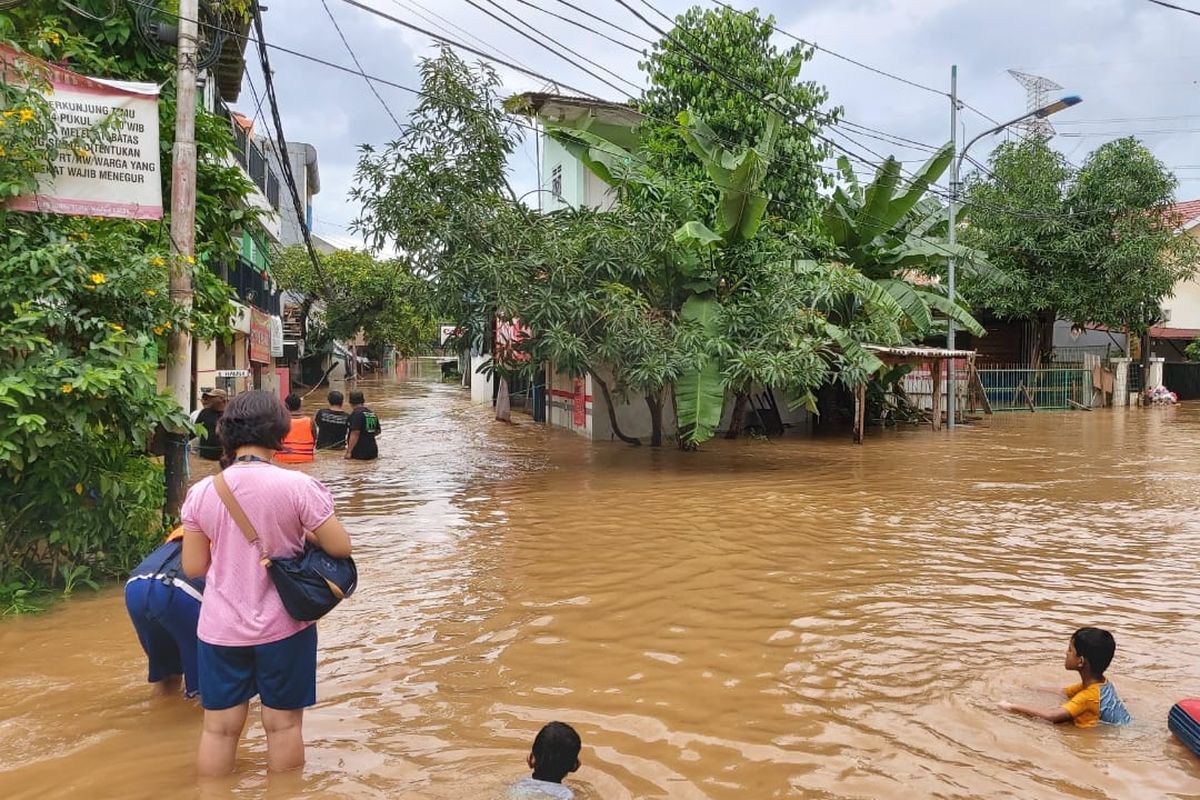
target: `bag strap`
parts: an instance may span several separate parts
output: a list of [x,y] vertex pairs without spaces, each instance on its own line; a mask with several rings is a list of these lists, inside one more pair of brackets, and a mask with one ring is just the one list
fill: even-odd
[[257,549],[260,555],[260,563],[265,567],[270,567],[271,561],[257,532],[231,490],[223,474],[219,473],[213,478],[213,484],[220,499],[249,543]]

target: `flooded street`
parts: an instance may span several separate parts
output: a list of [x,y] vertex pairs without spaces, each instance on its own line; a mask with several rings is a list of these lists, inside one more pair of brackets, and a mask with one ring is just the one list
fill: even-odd
[[[309,469],[329,486],[354,540],[361,575],[358,595],[319,624],[318,706],[307,714],[308,765],[303,774],[266,779],[264,735],[255,710],[236,776],[226,784],[200,788],[193,777],[201,711],[182,700],[150,697],[143,658],[116,587],[80,595],[42,615],[0,622],[0,797],[158,797],[493,798],[505,783],[526,773],[524,759],[537,728],[553,718],[573,723],[583,737],[583,768],[568,780],[580,798],[1147,798],[1200,796],[1200,765],[1166,730],[1166,713],[1176,699],[1200,694],[1200,520],[1200,407],[1000,416],[950,437],[924,429],[872,434],[861,448],[844,438],[710,443],[700,454],[596,444],[532,424],[498,425],[455,387],[414,381],[363,385],[384,426],[378,463],[349,462],[325,453]],[[1061,666],[1070,633],[1082,624],[1108,627],[1119,647],[1109,674],[1136,721],[1125,729],[1075,730],[1000,713],[999,700],[1035,701],[1029,686],[1075,682]]]

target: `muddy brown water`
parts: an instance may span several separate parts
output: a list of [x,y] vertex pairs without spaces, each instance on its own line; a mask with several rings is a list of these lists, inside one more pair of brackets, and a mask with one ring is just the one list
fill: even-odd
[[[718,442],[695,455],[588,442],[530,424],[500,426],[452,387],[408,379],[365,387],[386,428],[377,464],[350,463],[326,454],[308,468],[331,488],[354,538],[361,577],[359,595],[320,624],[319,704],[305,718],[309,762],[302,774],[266,778],[263,729],[253,720],[233,779],[199,787],[192,772],[201,712],[182,700],[151,697],[119,587],[80,595],[43,615],[0,622],[0,797],[157,797],[489,798],[518,776],[534,732],[550,718],[572,722],[584,737],[583,769],[568,780],[581,798],[1144,798],[1200,796],[1200,763],[1170,737],[1164,719],[1175,699],[1200,694],[1200,577],[1195,560],[1200,540],[1200,408],[1003,416],[950,436],[915,430],[873,435],[858,449],[844,439]],[[1136,719],[1129,728],[1080,731],[1000,714],[998,700],[1036,700],[1028,685],[1066,685],[1062,658],[1070,631],[1087,623],[1112,628],[1119,647],[1110,675]]]

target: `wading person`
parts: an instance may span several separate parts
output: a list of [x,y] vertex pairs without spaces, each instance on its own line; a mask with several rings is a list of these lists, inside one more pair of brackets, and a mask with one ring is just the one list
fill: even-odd
[[316,449],[344,449],[346,444],[348,425],[348,415],[343,408],[344,398],[340,391],[332,390],[327,395],[328,407],[317,412],[315,419],[318,431],[316,445]]
[[376,439],[381,430],[379,418],[365,403],[365,397],[361,391],[354,391],[349,394],[352,410],[348,420],[348,435],[345,459],[372,460],[377,458],[378,454]]
[[133,626],[148,660],[148,682],[157,686],[162,694],[172,694],[179,691],[182,677],[185,697],[195,697],[199,691],[197,668],[197,628],[204,585],[203,580],[190,580],[184,577],[181,563],[183,529],[177,527],[164,543],[151,552],[132,572],[125,585],[125,603]]
[[334,514],[333,497],[321,483],[306,474],[274,466],[270,461],[293,424],[279,397],[265,391],[252,391],[239,394],[229,403],[219,427],[224,484],[258,536],[252,545],[234,518],[211,476],[191,486],[181,512],[184,530],[183,567],[188,577],[206,577],[205,601],[199,618],[198,673],[205,716],[198,757],[200,776],[223,776],[234,769],[237,746],[246,721],[249,700],[258,693],[262,703],[262,723],[267,734],[267,769],[277,771],[300,767],[304,762],[303,709],[315,703],[317,638],[314,623],[297,621],[288,614],[263,562],[263,554],[275,559],[299,556],[307,538],[336,559],[351,553],[350,538]]
[[1131,722],[1131,717],[1113,687],[1104,674],[1115,654],[1115,639],[1109,631],[1093,627],[1083,627],[1071,636],[1064,664],[1065,669],[1079,673],[1080,682],[1063,689],[1060,696],[1067,700],[1056,708],[1043,708],[1004,703],[999,706],[1004,710],[1039,718],[1055,723],[1073,722],[1078,727],[1093,727],[1101,723],[1122,725]]
[[206,391],[201,397],[202,407],[197,416],[195,421],[205,427],[206,434],[199,438],[197,451],[200,458],[208,460],[220,460],[222,450],[217,434],[217,426],[226,406],[229,397],[225,389],[215,388]]
[[580,766],[579,756],[581,749],[581,740],[578,734],[570,725],[560,722],[550,722],[541,729],[535,738],[527,762],[533,776],[516,782],[508,788],[505,800],[571,800],[575,797],[573,791],[561,783],[567,774],[577,771]]
[[288,395],[284,401],[290,417],[290,428],[281,443],[281,448],[275,456],[275,462],[291,464],[313,462],[314,452],[317,434],[317,428],[313,418],[301,414],[301,399],[294,393]]

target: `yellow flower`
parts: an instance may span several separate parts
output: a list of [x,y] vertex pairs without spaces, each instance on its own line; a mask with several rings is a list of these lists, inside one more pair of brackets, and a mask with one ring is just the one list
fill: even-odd
[[81,231],[77,234],[80,241],[86,241],[90,238],[90,234],[85,231]]
[[149,297],[154,297],[157,295],[157,291],[153,289],[146,289],[144,292],[145,295]]
[[165,260],[160,256],[155,256],[150,259],[150,265],[157,267],[161,267],[165,266]]
[[6,151],[4,147],[0,145],[0,157],[4,157],[6,155]]
[[169,331],[172,327],[172,323],[169,321],[165,321],[163,327]]
[[63,383],[61,388],[62,394],[69,394],[73,392],[74,388],[71,383]]
[[114,331],[119,333],[124,332],[124,328],[119,324],[110,322],[109,325],[112,329]]
[[23,124],[34,119],[35,115],[30,108],[20,109],[18,116],[18,120],[19,124]]
[[89,278],[92,283],[96,285],[100,285],[106,282],[107,278],[103,273],[96,272],[98,273],[92,273]]
[[81,495],[85,489],[81,483],[77,483],[74,488],[76,495]]
[[7,110],[3,112],[3,116],[6,118],[13,116],[16,112],[13,110]]
[[61,43],[61,38],[59,34],[55,32],[49,32],[45,34],[44,40],[52,44],[57,45]]
[[190,255],[186,257],[186,260],[189,265],[194,265],[196,262],[194,256]]
[[75,153],[79,159],[85,159],[90,158],[91,154],[87,149],[81,147],[75,148]]
[[155,326],[152,331],[157,335],[161,336],[164,332],[164,328],[160,326]]
[[0,118],[0,127],[4,127],[6,123],[6,118]]

